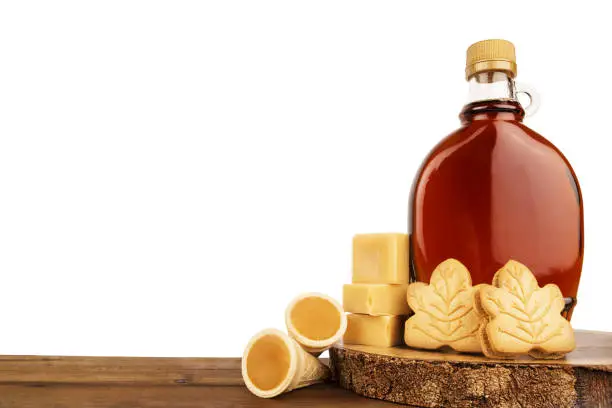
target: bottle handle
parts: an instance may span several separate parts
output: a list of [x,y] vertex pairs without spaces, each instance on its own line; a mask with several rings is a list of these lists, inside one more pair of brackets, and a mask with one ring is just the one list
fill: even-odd
[[528,105],[523,107],[526,116],[532,116],[536,113],[540,106],[541,100],[539,93],[531,86],[527,84],[523,83],[515,83],[516,90],[516,94],[523,94],[527,95],[530,101]]

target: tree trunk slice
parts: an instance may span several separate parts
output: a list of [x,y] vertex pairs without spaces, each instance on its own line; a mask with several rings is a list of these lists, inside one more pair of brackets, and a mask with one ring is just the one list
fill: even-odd
[[335,345],[330,351],[331,366],[335,377],[341,386],[362,396],[422,407],[559,407],[612,407],[612,333],[576,331],[577,349],[561,360],[535,360],[528,357],[515,360],[496,360],[477,355],[460,354],[449,351],[426,351],[402,347],[386,348],[356,345]]

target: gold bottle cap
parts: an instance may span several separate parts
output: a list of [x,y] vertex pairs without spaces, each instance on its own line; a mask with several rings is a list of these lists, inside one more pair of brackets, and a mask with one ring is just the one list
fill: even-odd
[[466,79],[477,73],[485,71],[505,71],[512,77],[517,76],[517,66],[514,45],[508,41],[500,39],[491,39],[478,42],[471,45],[467,50],[466,69]]

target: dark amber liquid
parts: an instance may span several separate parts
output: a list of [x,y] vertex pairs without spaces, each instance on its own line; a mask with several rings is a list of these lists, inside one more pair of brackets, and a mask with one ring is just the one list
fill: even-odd
[[412,279],[429,282],[431,273],[438,264],[448,258],[459,259],[470,271],[474,284],[490,283],[496,271],[510,259],[517,260],[530,268],[542,286],[549,283],[557,283],[566,299],[567,308],[563,314],[569,319],[575,303],[583,259],[583,214],[581,193],[577,179],[569,163],[559,150],[543,137],[522,124],[524,111],[516,101],[487,101],[467,105],[461,113],[462,127],[439,143],[425,160],[413,184],[411,195],[411,212],[409,222]]

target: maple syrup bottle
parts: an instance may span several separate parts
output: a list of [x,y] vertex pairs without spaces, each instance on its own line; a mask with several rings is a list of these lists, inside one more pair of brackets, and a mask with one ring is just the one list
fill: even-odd
[[566,302],[565,317],[570,319],[575,303],[582,265],[584,243],[582,198],[578,181],[568,161],[552,143],[523,124],[525,111],[517,99],[517,91],[514,80],[517,70],[513,43],[503,40],[486,40],[472,45],[467,52],[466,78],[469,85],[469,100],[460,113],[461,127],[441,141],[427,156],[417,174],[412,187],[409,219],[411,280],[428,282],[435,267],[445,259],[454,258],[463,263],[471,273],[473,284],[491,283],[494,273],[510,259],[524,263],[535,274],[541,286],[553,282],[560,287]]

